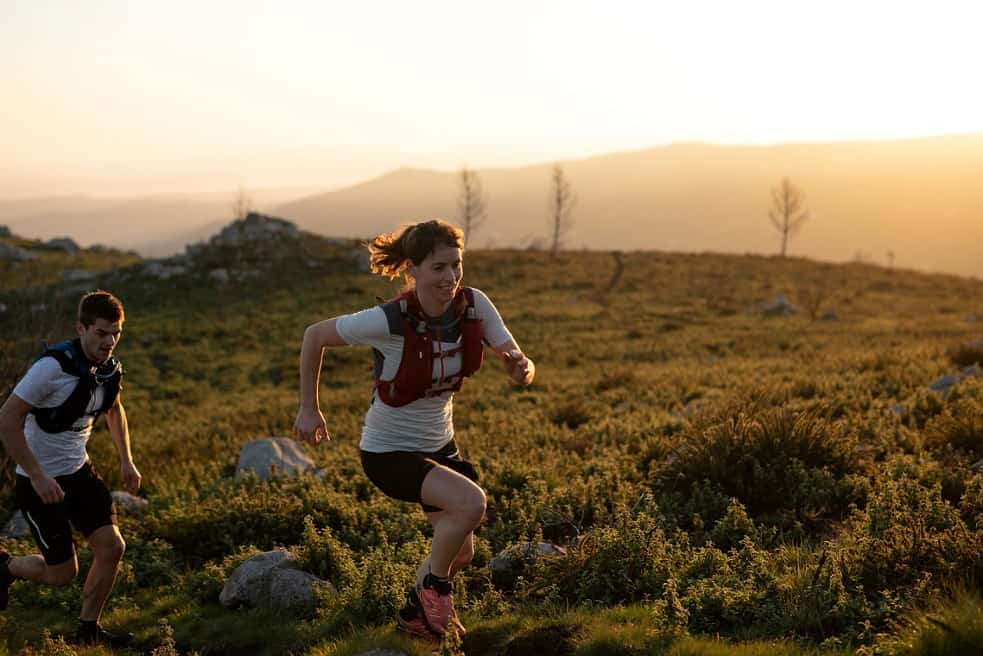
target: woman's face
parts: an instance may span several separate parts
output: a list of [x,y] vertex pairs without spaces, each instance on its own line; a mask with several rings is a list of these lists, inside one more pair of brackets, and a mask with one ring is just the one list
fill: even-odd
[[408,268],[409,273],[414,277],[418,296],[444,304],[452,301],[459,287],[463,274],[462,249],[445,245],[438,245],[418,266],[410,262]]

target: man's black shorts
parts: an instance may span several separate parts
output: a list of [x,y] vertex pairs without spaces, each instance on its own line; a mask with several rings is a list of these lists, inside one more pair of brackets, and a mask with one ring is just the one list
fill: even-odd
[[411,452],[401,451],[378,453],[361,451],[361,461],[365,472],[371,481],[388,496],[401,500],[420,504],[425,512],[436,512],[442,509],[422,503],[421,492],[423,481],[432,468],[438,464],[449,468],[475,482],[479,481],[474,465],[462,459],[454,439],[437,452]]
[[116,512],[110,492],[91,464],[87,463],[73,474],[54,477],[65,493],[63,501],[55,504],[45,504],[34,490],[28,477],[17,475],[15,491],[17,503],[45,560],[48,565],[58,565],[72,558],[74,554],[74,545],[71,526],[87,537],[94,531],[103,526],[116,524]]

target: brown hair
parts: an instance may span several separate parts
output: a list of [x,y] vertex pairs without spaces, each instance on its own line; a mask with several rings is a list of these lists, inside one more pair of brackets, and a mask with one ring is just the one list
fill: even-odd
[[367,244],[370,255],[370,263],[372,272],[394,279],[404,272],[408,261],[418,265],[440,245],[463,249],[463,230],[440,219],[434,219],[429,221],[404,225],[397,231],[381,234]]
[[83,326],[88,327],[94,324],[97,319],[103,319],[111,323],[123,322],[125,318],[123,305],[115,296],[108,292],[101,290],[95,290],[85,294],[80,301],[78,311],[78,320]]

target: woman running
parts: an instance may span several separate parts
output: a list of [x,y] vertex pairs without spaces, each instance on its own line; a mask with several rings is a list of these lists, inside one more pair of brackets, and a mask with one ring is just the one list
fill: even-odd
[[376,384],[360,438],[361,465],[371,481],[388,496],[421,505],[434,529],[431,551],[419,568],[416,584],[398,618],[399,628],[420,636],[441,637],[449,625],[463,633],[453,605],[451,578],[473,559],[473,532],[484,515],[486,498],[473,465],[462,458],[454,439],[452,399],[464,380],[481,367],[484,342],[489,344],[505,365],[506,372],[516,382],[529,386],[535,376],[535,364],[522,353],[493,304],[480,290],[460,286],[463,273],[463,232],[442,220],[430,220],[377,236],[368,246],[372,271],[393,279],[404,273],[411,286],[395,299],[372,308],[315,323],[305,330],[301,354],[300,373],[301,384],[300,405],[294,429],[297,436],[313,444],[330,439],[319,403],[319,377],[324,347],[363,344],[373,347]]

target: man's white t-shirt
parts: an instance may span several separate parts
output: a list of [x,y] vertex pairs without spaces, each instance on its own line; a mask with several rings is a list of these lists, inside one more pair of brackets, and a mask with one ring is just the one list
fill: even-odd
[[[105,391],[103,385],[98,385],[87,408],[87,414],[78,420],[69,430],[54,434],[44,432],[38,425],[34,415],[29,413],[25,419],[24,433],[28,446],[44,471],[51,477],[74,473],[87,462],[86,444],[92,432],[94,420],[92,413],[102,406]],[[54,408],[66,401],[78,384],[80,378],[64,373],[56,359],[50,356],[38,359],[14,388],[13,393],[34,408]],[[26,472],[18,465],[15,473],[26,476]]]
[[[411,451],[436,452],[453,438],[453,392],[449,391],[418,399],[400,407],[389,406],[379,399],[377,391],[373,391],[373,400],[365,417],[360,444],[362,450],[375,453],[394,451]],[[335,326],[338,333],[349,345],[369,345],[381,354],[383,359],[380,379],[390,380],[396,376],[402,356],[403,339],[401,335],[391,333],[389,320],[382,306],[376,306],[356,313],[337,317]],[[483,292],[472,288],[476,315],[481,322],[484,341],[493,346],[501,346],[513,338],[496,308]],[[455,341],[433,340],[434,352],[433,389],[439,390],[443,386],[452,387],[461,369],[461,352],[440,359],[439,352],[447,352],[459,345],[460,337]],[[453,319],[452,308],[442,319]]]

